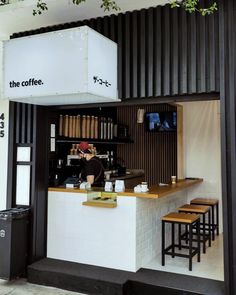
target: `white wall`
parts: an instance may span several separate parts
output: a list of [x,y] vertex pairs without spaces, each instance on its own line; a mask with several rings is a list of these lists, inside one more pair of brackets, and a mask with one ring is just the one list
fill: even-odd
[[[3,138],[1,136],[0,139],[0,169],[1,173],[0,182],[0,210],[6,209],[6,203],[7,183],[7,173],[8,153],[8,131],[9,111],[9,102],[0,99],[0,114],[3,113],[5,117],[4,121],[5,127],[4,125],[4,130],[5,134]],[[2,42],[0,39],[0,64],[1,68],[0,73],[0,96],[2,92]]]
[[220,114],[219,101],[207,101],[205,102],[194,102],[182,103],[183,107],[183,124],[184,128],[183,132],[184,136],[185,172],[186,177],[199,177],[204,179],[204,182],[200,185],[188,190],[188,201],[196,197],[216,198],[220,200],[220,231],[222,231],[222,209],[221,174],[221,157],[220,134]]

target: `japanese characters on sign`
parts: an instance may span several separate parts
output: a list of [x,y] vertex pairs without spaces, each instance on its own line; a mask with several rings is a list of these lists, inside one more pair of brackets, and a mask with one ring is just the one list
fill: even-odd
[[99,76],[95,76],[93,77],[94,83],[99,83],[100,85],[104,85],[103,84],[107,87],[110,87],[111,86],[111,82],[110,84],[107,80],[104,80],[98,77]]
[[5,116],[4,118],[4,113],[0,113],[0,137],[4,137],[5,135],[5,128],[4,130],[5,126],[5,121],[4,123]]

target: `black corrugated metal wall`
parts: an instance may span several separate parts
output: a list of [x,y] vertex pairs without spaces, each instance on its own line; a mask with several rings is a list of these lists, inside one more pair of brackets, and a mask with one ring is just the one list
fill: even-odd
[[[13,34],[12,38],[16,38],[41,33],[87,25],[110,38],[118,43],[118,71],[119,79],[118,83],[119,97],[123,100],[128,100],[134,98],[143,98],[145,104],[145,98],[156,97],[156,102],[160,96],[170,96],[186,94],[219,92],[219,45],[218,14],[204,18],[194,14],[188,15],[181,9],[172,9],[168,6],[153,8],[100,18],[58,25],[20,33]],[[21,139],[32,133],[33,137],[32,148],[35,156],[32,160],[32,175],[31,184],[32,188],[31,203],[33,210],[33,221],[32,254],[31,261],[46,256],[46,239],[47,177],[47,148],[46,135],[47,129],[44,110],[39,107],[34,107],[35,116],[30,125],[28,120],[27,129],[19,132],[26,134]],[[15,155],[17,139],[16,126],[23,124],[25,117],[24,113],[29,107],[14,103],[14,109],[18,109],[20,113],[12,115],[12,123],[9,135],[10,136],[9,167],[13,171],[8,184],[10,188],[14,184],[16,163]],[[12,206],[14,198],[12,189],[8,196],[8,206]]]
[[232,295],[236,294],[236,213],[236,141],[236,71],[235,73],[236,65],[236,0],[225,0],[220,2],[220,57],[220,90],[221,112],[221,124],[222,156],[222,191],[223,201],[224,233],[224,258],[226,295]]
[[70,28],[85,25],[87,25],[118,43],[118,69],[119,81],[118,85],[119,95],[121,99],[141,98],[199,93],[219,92],[219,43],[218,14],[206,17],[202,17],[198,14],[188,14],[181,9],[172,9],[168,6],[153,8],[100,18],[75,22],[43,28],[36,30],[13,34],[12,38]]

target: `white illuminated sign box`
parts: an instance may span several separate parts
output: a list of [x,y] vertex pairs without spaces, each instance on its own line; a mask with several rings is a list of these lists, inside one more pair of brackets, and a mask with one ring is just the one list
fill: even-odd
[[117,44],[100,34],[86,26],[82,27],[37,35],[9,40],[4,42],[4,60],[3,73],[4,81],[3,98],[15,101],[44,105],[77,104],[83,103],[106,102],[117,101]]

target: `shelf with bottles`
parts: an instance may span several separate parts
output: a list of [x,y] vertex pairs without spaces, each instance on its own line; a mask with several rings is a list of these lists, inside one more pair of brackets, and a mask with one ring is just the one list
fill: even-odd
[[59,127],[57,139],[56,141],[59,143],[66,143],[68,142],[73,143],[77,143],[81,141],[87,141],[91,143],[112,144],[130,143],[134,142],[130,138],[128,132],[128,126],[121,124],[116,124],[114,119],[108,116],[79,115],[81,114],[73,115],[69,115],[60,115],[59,122]]
[[78,143],[82,141],[86,141],[93,144],[97,143],[100,144],[121,144],[130,143],[134,143],[134,141],[132,139],[128,138],[116,138],[109,140],[85,138],[71,138],[59,136],[56,141],[58,143]]

